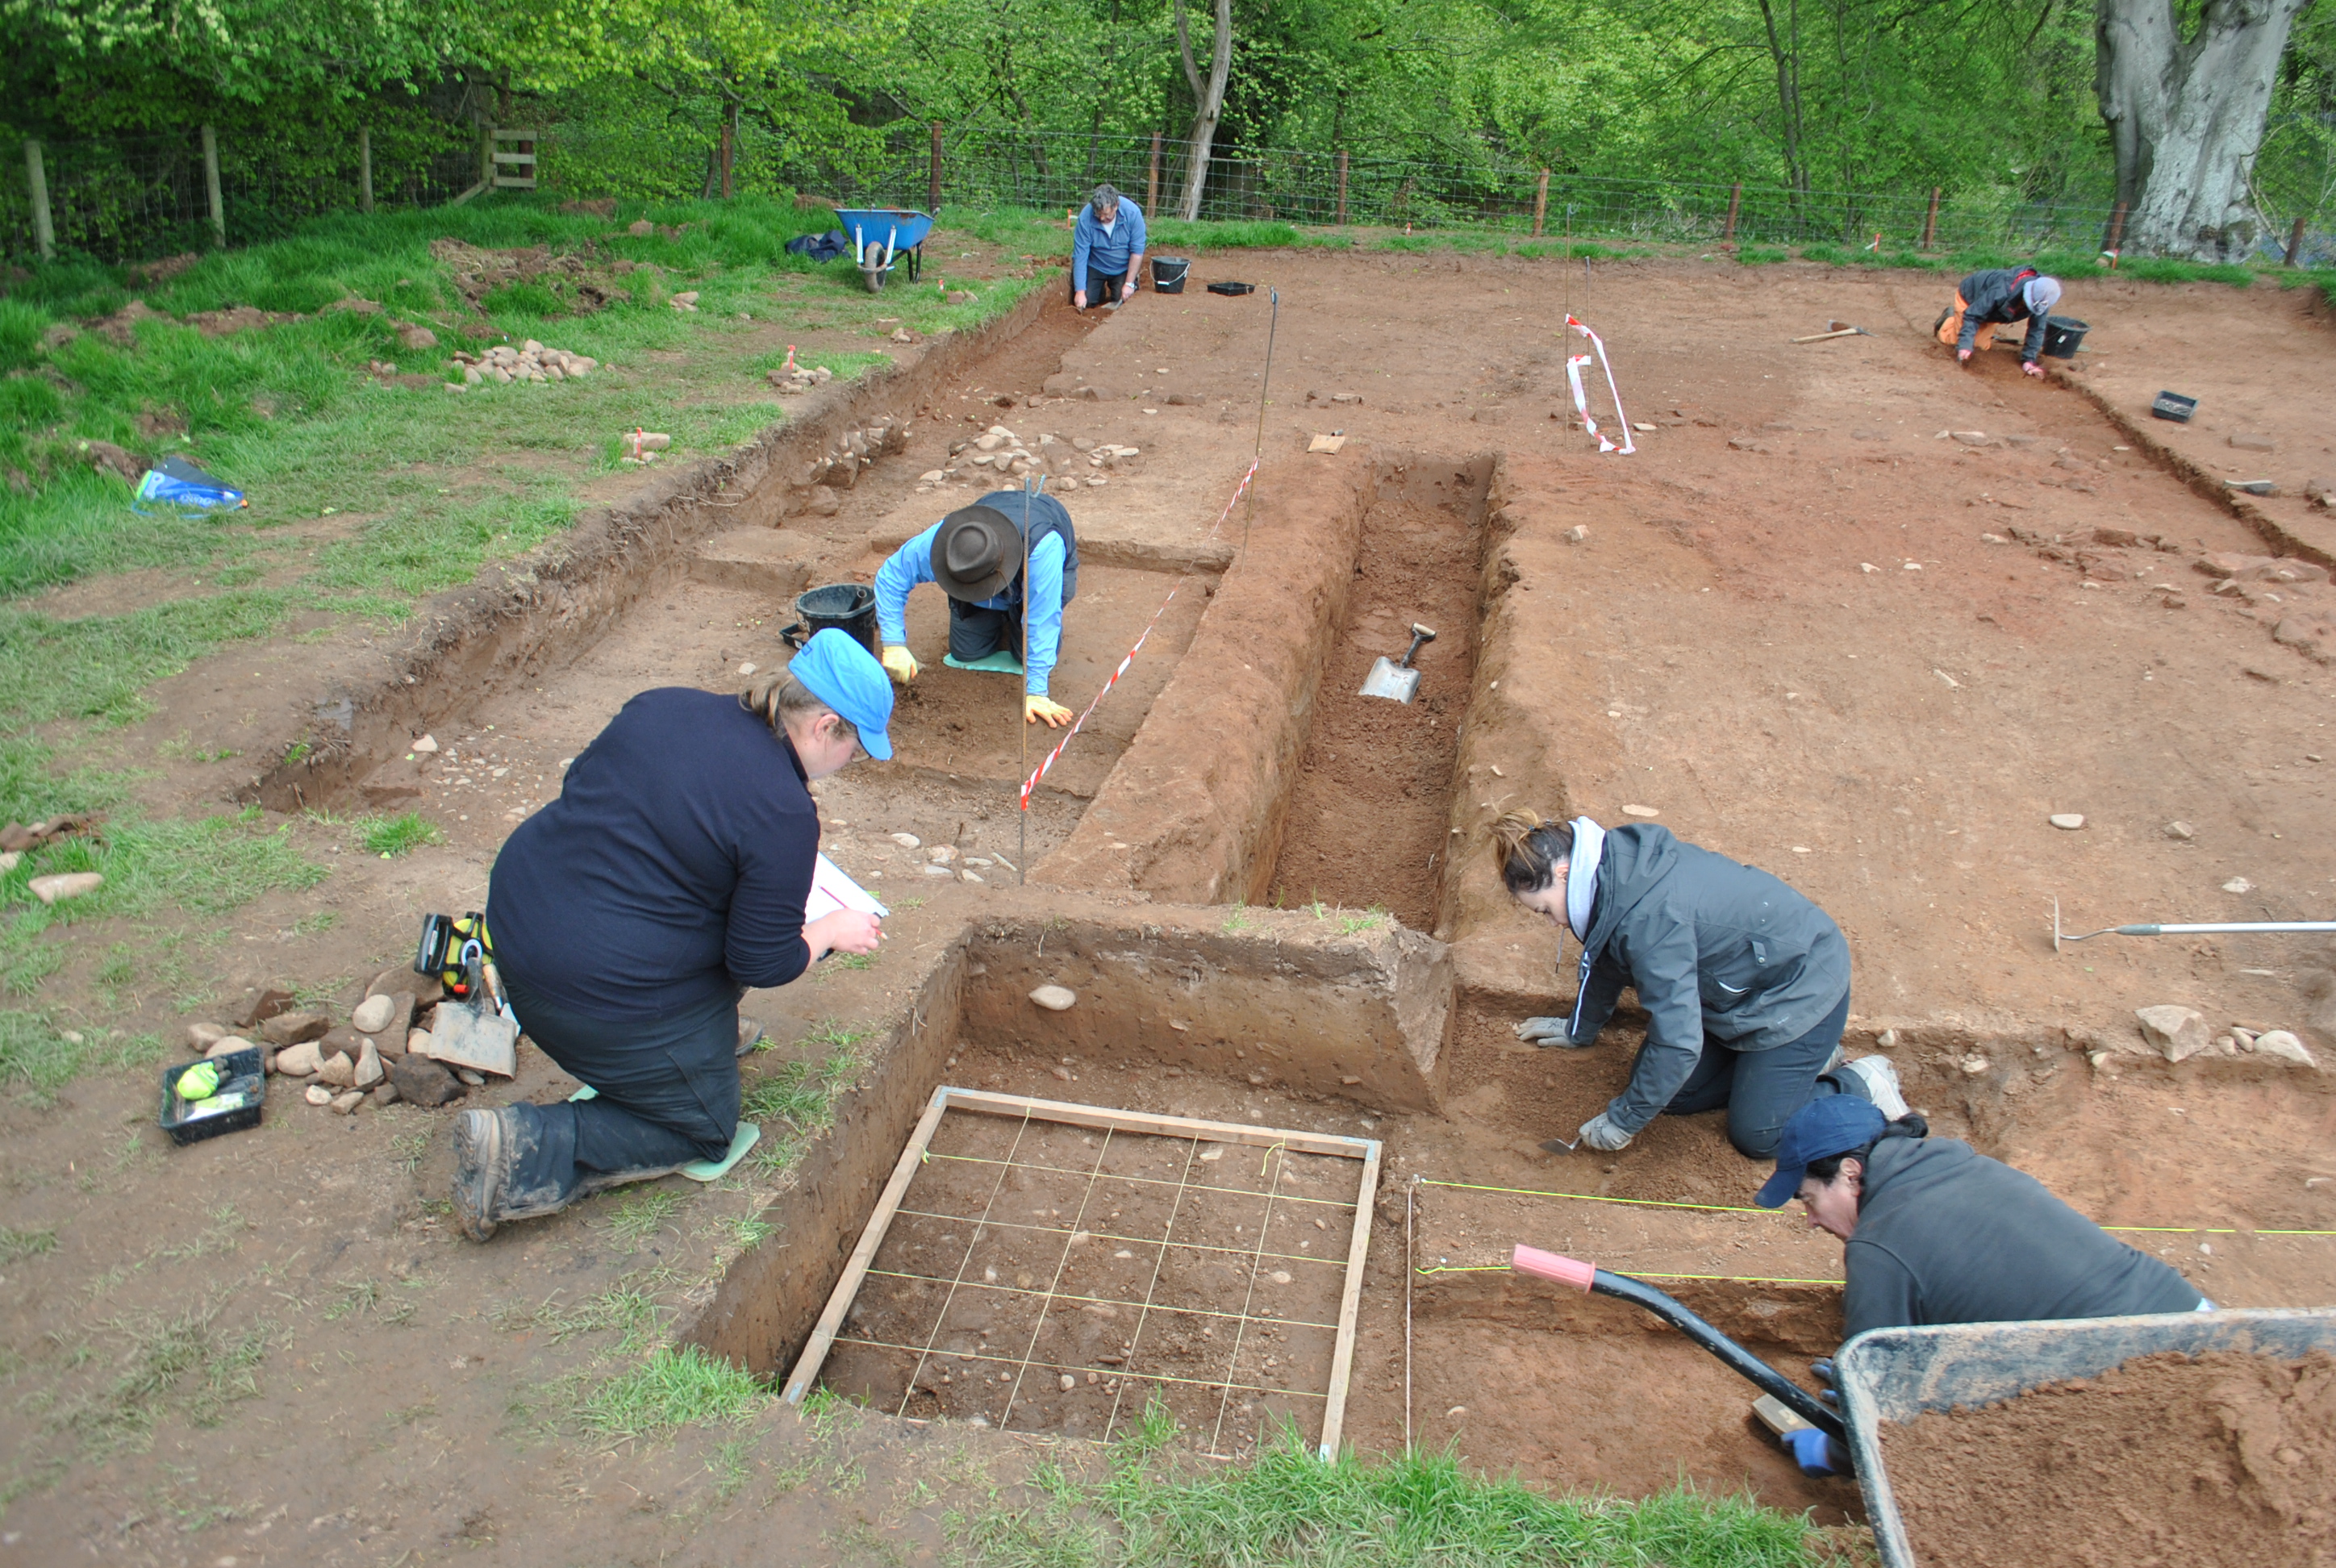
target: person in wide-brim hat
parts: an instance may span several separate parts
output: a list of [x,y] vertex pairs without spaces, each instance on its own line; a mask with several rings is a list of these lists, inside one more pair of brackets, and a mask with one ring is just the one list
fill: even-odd
[[1071,711],[1047,695],[1059,650],[1064,607],[1076,597],[1078,560],[1076,531],[1063,502],[1040,492],[1002,491],[987,494],[906,541],[879,570],[874,582],[883,667],[902,685],[916,679],[921,667],[907,646],[906,607],[910,591],[920,584],[933,583],[948,597],[949,618],[949,662],[956,667],[1022,673],[1026,720],[1058,727],[1071,719]]

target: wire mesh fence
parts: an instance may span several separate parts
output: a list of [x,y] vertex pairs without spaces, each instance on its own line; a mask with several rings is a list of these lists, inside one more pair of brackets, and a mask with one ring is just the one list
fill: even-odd
[[[1767,184],[1596,177],[1544,170],[1493,158],[1440,161],[1327,150],[1248,147],[1220,141],[1205,158],[1195,216],[1213,220],[1277,220],[1307,227],[1357,226],[1423,231],[1466,229],[1522,240],[1574,238],[1641,244],[1832,247],[1883,252],[2092,250],[2113,232],[2112,207],[2096,193],[2033,200],[2009,188],[1961,191],[1807,192]],[[1142,204],[1150,218],[1182,216],[1192,169],[1190,142],[1162,136],[1028,131],[1007,127],[901,122],[843,146],[812,145],[745,125],[732,142],[732,188],[741,191],[810,190],[853,202],[951,209],[1073,209],[1106,180]],[[41,144],[56,247],[62,252],[121,262],[215,243],[199,127],[174,136]],[[688,123],[648,127],[552,122],[537,148],[544,187],[565,197],[687,198],[720,190],[718,141]],[[222,132],[217,141],[223,237],[229,245],[281,236],[307,218],[360,206],[362,154],[356,136],[317,137],[298,147]],[[432,207],[451,200],[478,181],[480,130],[464,122],[415,116],[371,135],[375,207]],[[23,164],[0,181],[0,250],[17,258],[35,251],[29,169]],[[2336,240],[2315,224],[2295,258],[2309,266],[2336,263]],[[2282,229],[2255,241],[2255,259],[2281,260],[2291,237]]]

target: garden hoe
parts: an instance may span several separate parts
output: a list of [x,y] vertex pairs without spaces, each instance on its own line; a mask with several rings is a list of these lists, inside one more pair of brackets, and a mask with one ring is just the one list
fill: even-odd
[[1377,658],[1358,695],[1389,699],[1408,705],[1413,700],[1420,679],[1420,671],[1410,663],[1422,643],[1436,640],[1436,631],[1414,622],[1410,628],[1411,644],[1400,660],[1391,662],[1382,655]]

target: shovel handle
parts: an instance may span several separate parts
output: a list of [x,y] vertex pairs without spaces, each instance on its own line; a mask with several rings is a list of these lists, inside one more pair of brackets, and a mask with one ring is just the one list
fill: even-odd
[[1410,628],[1412,636],[1409,647],[1397,666],[1398,668],[1409,668],[1413,658],[1422,643],[1435,640],[1437,635],[1434,630],[1414,622]]

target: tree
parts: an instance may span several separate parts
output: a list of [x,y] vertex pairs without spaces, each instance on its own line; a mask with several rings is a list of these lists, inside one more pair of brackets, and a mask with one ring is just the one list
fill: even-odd
[[1231,0],[1215,0],[1215,29],[1210,77],[1204,88],[1194,62],[1183,0],[1173,0],[1175,31],[1183,69],[1197,106],[1189,142],[1189,154],[1182,200],[1183,215],[1187,220],[1197,219],[1204,190],[1212,141],[1220,120],[1230,73],[1233,37]]
[[2292,23],[2311,0],[2205,0],[2185,36],[2173,0],[2097,0],[2098,94],[2114,146],[2117,200],[2128,210],[2124,245],[2146,254],[2224,257],[2250,247],[2258,230],[2250,181],[2280,63]]

